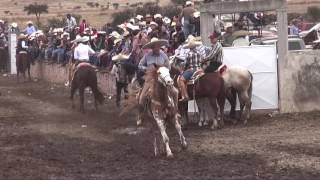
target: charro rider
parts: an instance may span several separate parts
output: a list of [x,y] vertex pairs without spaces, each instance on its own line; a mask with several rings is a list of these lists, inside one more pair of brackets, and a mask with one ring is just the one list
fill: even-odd
[[192,36],[189,36],[188,38],[188,42],[182,47],[185,49],[190,49],[186,57],[186,61],[184,66],[184,70],[182,74],[179,76],[178,81],[178,86],[181,92],[181,94],[182,98],[178,101],[188,101],[189,99],[188,93],[187,90],[187,81],[191,80],[195,72],[201,70],[201,61],[202,63],[201,54],[197,51],[196,47],[197,47],[203,44],[199,41],[195,41],[197,40]]
[[[152,38],[151,41],[143,46],[143,49],[153,49],[149,53],[145,54],[143,58],[141,60],[138,66],[139,70],[138,75],[138,80],[141,86],[143,84],[142,90],[140,92],[138,101],[139,105],[143,106],[145,105],[148,94],[147,95],[148,90],[149,92],[150,86],[148,82],[144,83],[142,77],[147,69],[155,64],[160,66],[164,66],[170,69],[169,59],[167,55],[161,50],[161,47],[164,46],[168,45],[168,41],[156,38]],[[138,126],[141,122],[141,119],[139,117],[138,122]]]
[[211,47],[205,47],[206,54],[207,54],[205,58],[202,61],[203,66],[202,67],[205,71],[205,73],[214,72],[222,65],[223,59],[222,60],[223,55],[223,51],[222,46],[218,40],[220,36],[220,33],[213,32],[209,37],[211,43]]

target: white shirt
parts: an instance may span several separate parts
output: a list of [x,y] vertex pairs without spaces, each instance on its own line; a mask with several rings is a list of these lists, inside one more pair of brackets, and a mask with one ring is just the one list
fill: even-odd
[[87,45],[81,43],[75,48],[74,53],[74,59],[77,60],[85,61],[89,61],[89,56],[90,54],[94,54],[95,52],[92,48]]
[[66,22],[67,24],[68,30],[70,30],[76,26],[77,26],[76,19],[73,17],[69,18],[71,19],[66,18]]

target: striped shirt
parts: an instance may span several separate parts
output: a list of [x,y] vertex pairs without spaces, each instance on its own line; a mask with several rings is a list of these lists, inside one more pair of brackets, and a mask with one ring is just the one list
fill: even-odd
[[190,68],[192,68],[194,70],[200,69],[201,67],[201,54],[199,53],[195,50],[191,50],[187,55],[186,59],[186,63],[185,68],[186,70]]
[[169,59],[167,55],[161,50],[160,49],[160,53],[157,55],[155,55],[152,51],[144,55],[144,56],[141,60],[138,66],[140,68],[138,69],[143,69],[143,70],[147,69],[151,65],[155,64],[157,65],[164,66],[170,69]]

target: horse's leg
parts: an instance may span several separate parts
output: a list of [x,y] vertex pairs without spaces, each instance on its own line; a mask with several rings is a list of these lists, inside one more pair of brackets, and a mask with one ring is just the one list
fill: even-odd
[[159,152],[159,150],[157,144],[157,135],[158,134],[154,133],[154,140],[153,144],[154,148],[154,154],[156,158]]
[[[236,107],[237,99],[236,101],[237,95],[237,93],[235,89],[231,88],[229,90],[228,88],[226,95],[229,102],[231,106],[230,115],[229,113],[230,117],[230,118],[235,119],[236,117]],[[235,121],[234,122],[235,124]]]
[[84,109],[84,93],[85,87],[81,85],[80,85],[79,89],[80,103],[80,112],[84,113],[85,112]]
[[202,99],[197,99],[196,102],[198,109],[199,116],[197,117],[199,117],[198,122],[198,126],[201,127],[203,126],[204,119],[202,118],[204,117],[203,114],[204,107],[203,106]]
[[224,113],[225,101],[225,97],[218,97],[217,101],[218,99],[218,101],[220,113],[220,124],[222,128],[224,125]]
[[30,70],[31,68],[29,63],[28,65],[28,69],[27,67],[28,72],[28,76],[30,82],[31,80],[31,75]]
[[[248,117],[250,117],[250,113],[251,105],[251,101],[247,91],[245,91],[241,93],[239,98],[240,102],[240,119],[242,120],[244,125],[248,124],[247,123]],[[243,110],[245,107],[245,109],[243,114]]]
[[185,138],[181,129],[181,125],[180,125],[178,116],[177,114],[174,120],[175,127],[179,135],[182,148],[185,149],[187,148],[187,143]]
[[171,150],[169,146],[169,138],[166,132],[166,130],[163,118],[160,117],[158,113],[159,112],[153,112],[153,116],[157,124],[161,134],[163,141],[163,142],[165,145],[166,153],[167,157],[173,157],[172,151]]
[[217,113],[218,109],[217,105],[216,98],[209,98],[210,104],[212,108],[213,115],[212,119],[213,117],[213,123],[211,127],[211,129],[212,129],[214,130],[219,128],[219,124],[217,118]]

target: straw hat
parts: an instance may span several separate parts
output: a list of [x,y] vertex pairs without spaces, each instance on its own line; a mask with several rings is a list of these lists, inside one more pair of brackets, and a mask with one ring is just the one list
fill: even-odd
[[15,22],[14,22],[10,25],[14,28],[17,28],[18,26],[19,25]]
[[145,18],[151,18],[153,17],[149,14],[146,14]]
[[164,16],[163,21],[165,24],[170,24],[171,23],[171,19],[167,17],[165,17]]
[[129,36],[130,34],[130,32],[129,31],[125,31],[123,34],[123,37]]
[[85,36],[81,38],[81,42],[83,42],[84,43],[89,41],[91,39],[87,36]]
[[136,18],[137,19],[140,21],[142,20],[143,16],[141,15],[137,15]]
[[176,22],[172,22],[171,25],[173,27],[177,25],[177,23]]
[[146,26],[146,21],[141,21],[140,23],[139,21],[139,26],[144,26],[142,27]]
[[109,36],[109,37],[113,37],[117,39],[119,39],[121,36],[117,31],[113,31]]
[[154,37],[154,38],[151,39],[151,41],[143,46],[143,49],[148,49],[152,48],[157,45],[158,46],[164,46],[168,45],[168,41],[163,39],[159,39]]
[[122,41],[122,39],[120,38],[118,38],[114,40],[114,44],[116,44]]
[[150,27],[152,25],[157,26],[159,25],[155,22],[153,21],[151,22],[150,23]]
[[27,38],[27,35],[23,34],[20,34],[17,39],[19,40]]
[[116,26],[119,27],[121,29],[125,29],[126,27],[126,25],[125,24],[121,24]]
[[162,15],[160,14],[155,14],[154,17],[154,19],[158,18],[162,18]]
[[185,5],[188,6],[194,4],[190,1],[186,1]]
[[118,61],[128,60],[130,56],[129,55],[125,55],[121,53],[112,57],[112,61],[117,61],[120,62]]
[[27,24],[28,26],[29,24],[33,25],[33,22],[32,21],[28,21]]
[[196,47],[202,45],[202,42],[201,41],[197,41],[197,39],[195,37],[191,38],[190,36],[190,40],[189,38],[187,44],[183,45],[183,48],[186,49],[191,49]]
[[197,11],[193,13],[193,16],[196,18],[200,17],[200,13],[201,12]]
[[77,35],[75,40],[71,41],[71,43],[78,43],[82,41],[82,37],[79,35]]

